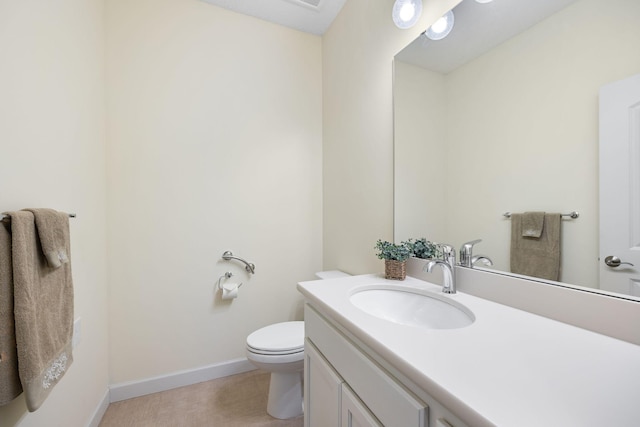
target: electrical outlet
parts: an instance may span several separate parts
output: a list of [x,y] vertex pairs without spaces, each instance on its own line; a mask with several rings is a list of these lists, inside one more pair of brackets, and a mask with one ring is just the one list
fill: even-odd
[[81,341],[82,332],[81,323],[81,319],[79,316],[74,322],[73,327],[72,344],[72,348],[75,348]]

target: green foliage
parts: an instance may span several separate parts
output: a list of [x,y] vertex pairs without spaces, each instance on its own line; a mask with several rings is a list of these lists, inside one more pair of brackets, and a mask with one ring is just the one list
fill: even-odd
[[441,252],[437,243],[429,241],[425,238],[421,238],[417,239],[412,239],[396,244],[386,241],[378,240],[375,247],[378,251],[376,255],[379,259],[390,260],[404,261],[413,256],[414,257],[424,259],[431,259],[441,257]]
[[411,248],[407,244],[407,242],[401,242],[400,244],[396,244],[386,241],[377,240],[375,248],[378,250],[377,257],[380,259],[389,260],[404,261],[408,259],[412,254]]
[[429,259],[436,258],[440,257],[440,252],[437,244],[433,242],[426,240],[426,238],[420,238],[418,239],[410,239],[406,242],[402,242],[407,246],[408,246],[412,254],[412,256],[423,259]]

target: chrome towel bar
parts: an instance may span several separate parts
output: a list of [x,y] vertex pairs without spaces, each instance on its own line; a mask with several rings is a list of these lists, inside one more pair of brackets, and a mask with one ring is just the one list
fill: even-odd
[[[9,220],[10,220],[10,216],[5,214],[0,214],[0,221]],[[74,213],[70,213],[67,215],[71,218],[75,218],[76,216],[76,214]]]
[[[562,214],[561,215],[561,216],[566,217],[571,217],[569,218],[575,219],[579,217],[579,212],[575,211],[570,212],[572,213]],[[511,218],[512,213],[510,212],[506,212],[502,215],[507,218]]]

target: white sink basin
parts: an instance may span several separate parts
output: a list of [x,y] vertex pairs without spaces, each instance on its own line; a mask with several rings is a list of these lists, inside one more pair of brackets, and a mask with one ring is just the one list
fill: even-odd
[[469,326],[474,322],[475,318],[472,312],[463,305],[432,293],[420,293],[402,289],[386,288],[363,289],[351,295],[350,301],[354,306],[371,315],[388,321],[404,325],[422,327],[432,329],[454,329]]

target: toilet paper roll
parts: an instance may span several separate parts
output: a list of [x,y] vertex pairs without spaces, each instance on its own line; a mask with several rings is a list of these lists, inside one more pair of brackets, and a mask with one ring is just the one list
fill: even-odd
[[236,283],[227,283],[222,286],[222,299],[224,300],[233,299],[237,298],[238,294],[238,288],[240,287],[241,283],[240,284]]

